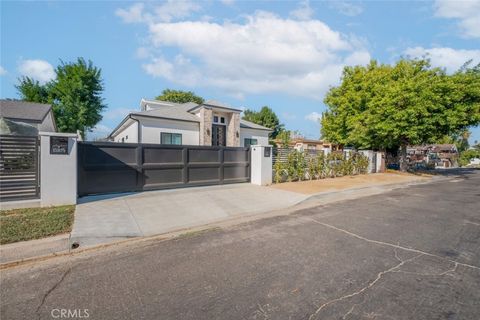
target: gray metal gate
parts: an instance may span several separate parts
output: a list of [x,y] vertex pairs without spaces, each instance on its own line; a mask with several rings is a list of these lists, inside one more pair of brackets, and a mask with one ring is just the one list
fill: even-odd
[[6,201],[32,199],[39,198],[39,140],[37,136],[24,136],[0,135],[0,201]]
[[162,189],[244,182],[250,181],[250,153],[249,148],[196,146],[187,146],[101,142],[78,142],[78,192],[79,196],[94,194]]

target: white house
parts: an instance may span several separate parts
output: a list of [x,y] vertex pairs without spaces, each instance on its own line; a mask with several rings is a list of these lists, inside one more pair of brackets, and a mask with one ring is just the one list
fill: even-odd
[[113,131],[107,138],[115,142],[190,145],[223,146],[241,147],[253,145],[269,145],[268,135],[273,130],[244,120],[240,118],[241,110],[230,107],[213,100],[209,100],[200,105],[192,102],[181,104],[163,101],[142,99],[140,105],[141,111],[128,114],[118,126]]

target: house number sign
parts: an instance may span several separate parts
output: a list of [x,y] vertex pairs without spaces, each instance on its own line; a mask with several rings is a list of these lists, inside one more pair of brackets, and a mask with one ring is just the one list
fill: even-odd
[[52,136],[50,138],[50,154],[68,155],[68,137],[64,137]]
[[264,157],[270,157],[271,155],[271,147],[265,147],[264,150]]

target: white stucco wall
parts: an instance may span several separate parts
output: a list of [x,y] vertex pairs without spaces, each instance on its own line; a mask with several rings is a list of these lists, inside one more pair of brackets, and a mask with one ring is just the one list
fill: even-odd
[[141,137],[142,143],[151,143],[158,144],[162,141],[160,141],[161,132],[173,133],[177,133],[182,134],[182,145],[199,145],[199,123],[193,122],[169,120],[167,119],[146,119],[140,119],[141,127]]
[[114,137],[114,142],[122,142],[122,138],[125,138],[124,142],[127,143],[138,143],[138,122],[135,120],[129,119],[125,124],[126,126],[121,132]]
[[[77,134],[46,132],[39,133],[41,139],[40,144],[40,153],[41,157],[40,164],[40,181],[41,207],[75,204],[77,197]],[[68,137],[68,155],[50,154],[50,136],[57,136]]]
[[[256,145],[251,147],[251,183],[258,185],[270,185],[272,182],[272,150],[271,146],[264,146]],[[270,153],[268,157],[265,157],[265,148],[270,148]]]
[[264,130],[260,130],[247,128],[242,128],[241,126],[240,131],[240,146],[244,148],[244,139],[247,138],[253,139],[257,139],[257,144],[265,146],[269,145],[269,141],[268,136],[269,132]]

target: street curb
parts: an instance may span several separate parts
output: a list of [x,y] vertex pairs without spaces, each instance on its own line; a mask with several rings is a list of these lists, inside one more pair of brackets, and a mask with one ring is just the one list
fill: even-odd
[[[440,177],[436,179],[432,177],[425,181],[411,181],[399,183],[354,188],[336,191],[330,191],[313,194],[289,207],[270,211],[255,213],[238,217],[232,217],[229,219],[216,221],[199,226],[180,229],[161,234],[144,237],[135,237],[86,247],[77,249],[70,249],[39,256],[2,263],[0,265],[0,270],[2,270],[33,263],[52,259],[57,257],[74,256],[84,253],[126,244],[133,245],[137,243],[157,240],[164,241],[174,239],[188,232],[197,233],[227,226],[237,225],[246,222],[278,216],[287,215],[297,211],[317,206],[322,204],[311,200],[319,200],[323,197],[335,194],[338,195],[371,189],[385,189],[375,194],[388,192],[394,189],[402,188],[415,185],[420,185],[429,183],[453,179],[456,177]],[[347,200],[352,200],[351,197],[346,199],[336,199],[323,204],[327,204]],[[352,198],[354,199],[371,196],[372,194],[367,194]]]

